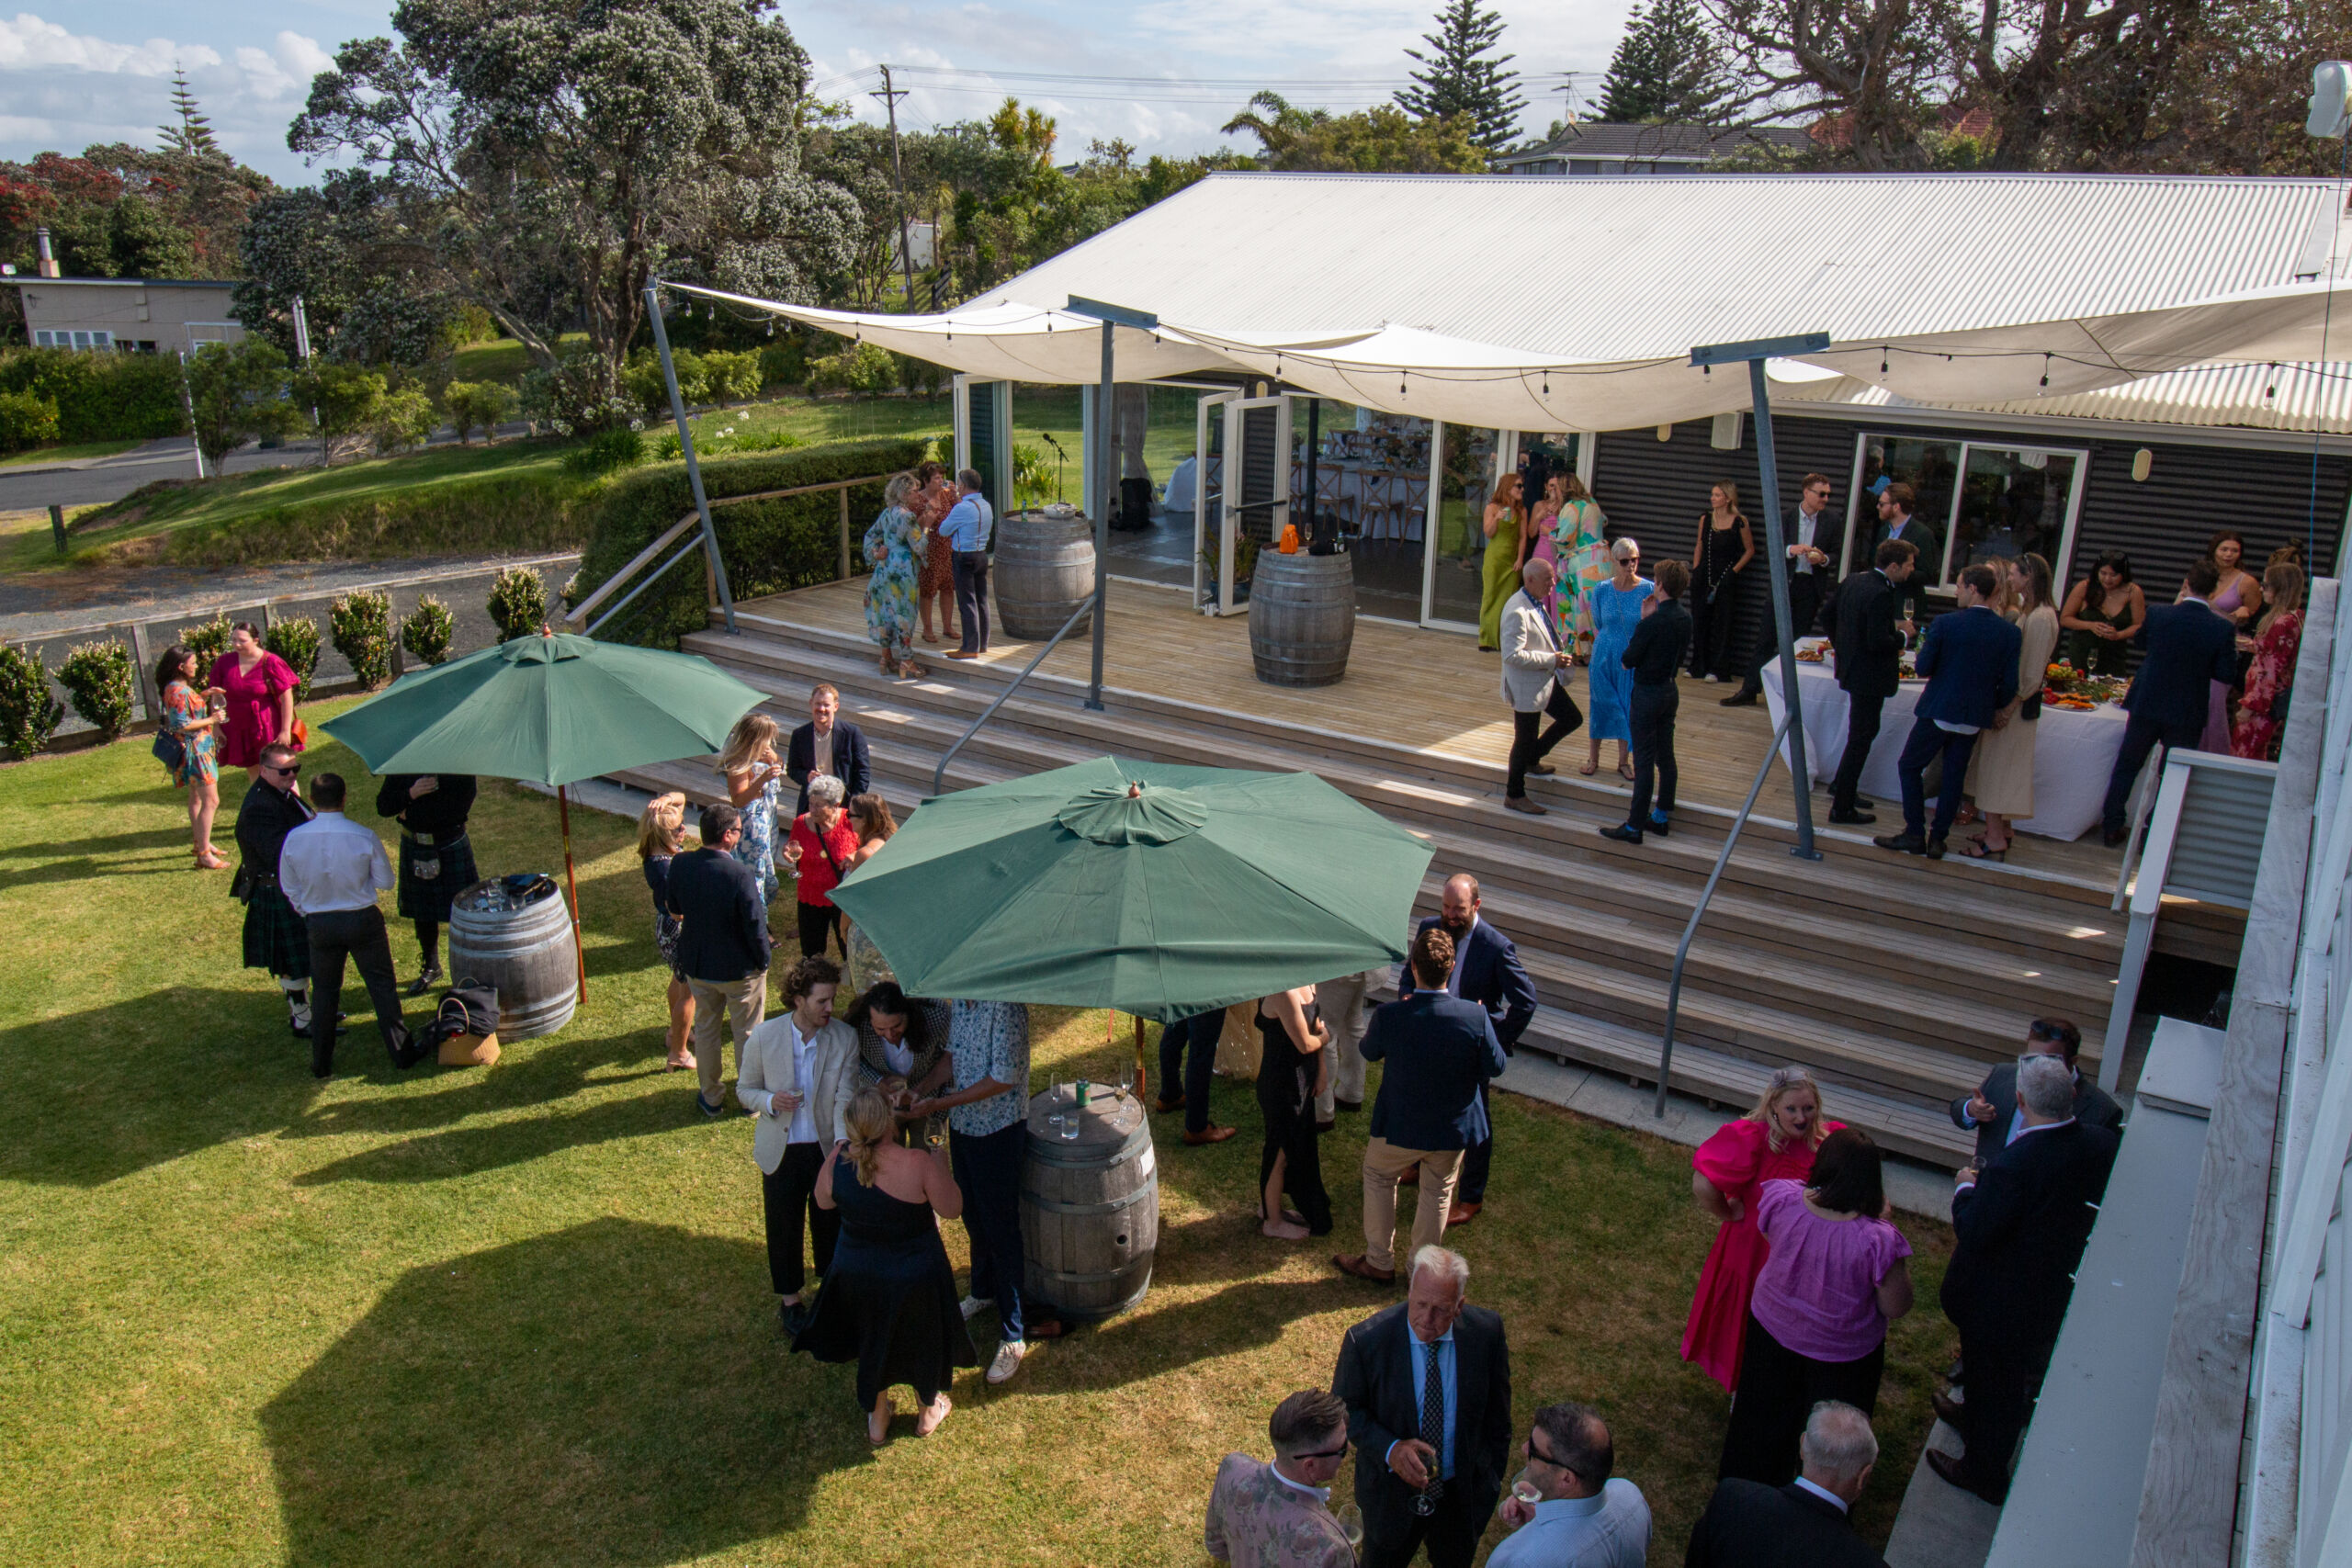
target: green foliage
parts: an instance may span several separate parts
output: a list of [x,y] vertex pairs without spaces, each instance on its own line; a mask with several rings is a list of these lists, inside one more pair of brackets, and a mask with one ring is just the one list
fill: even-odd
[[1053,481],[1051,469],[1042,450],[1033,445],[1016,442],[1012,446],[1011,452],[1015,496],[1019,505],[1025,508],[1036,505]]
[[297,408],[314,411],[331,453],[334,443],[367,432],[376,418],[386,394],[387,377],[358,365],[315,359],[293,375],[290,392]]
[[37,348],[12,351],[0,357],[0,392],[28,392],[53,404],[58,412],[58,440],[72,443],[128,439],[143,440],[187,434],[181,399],[180,370],[175,357],[160,355],[101,354],[70,350]]
[[[639,349],[631,357],[622,378],[627,391],[649,416],[667,416],[671,412],[668,386],[659,355],[651,349]],[[672,360],[683,401],[691,409],[708,400],[707,371],[703,357],[690,349],[673,348]]]
[[634,467],[646,460],[647,449],[644,438],[638,431],[624,426],[600,431],[567,452],[562,461],[566,471],[579,477],[593,478]]
[[58,409],[53,401],[29,391],[0,391],[0,451],[14,452],[57,441],[59,429]]
[[419,366],[438,357],[487,318],[461,328],[465,306],[433,268],[418,265],[412,236],[401,232],[405,214],[400,192],[368,168],[324,170],[317,186],[270,194],[254,203],[240,240],[243,278],[233,297],[232,311],[251,333],[266,336],[290,356],[295,351],[291,302],[300,297],[313,352],[327,358],[356,365]]
[[568,346],[553,367],[536,367],[522,377],[520,388],[521,409],[526,417],[562,436],[633,424],[642,417],[638,400],[621,386],[608,365],[587,345]]
[[374,691],[390,682],[392,672],[393,628],[389,597],[379,592],[360,591],[336,598],[330,607],[329,618],[333,645],[343,654],[362,689]]
[[1408,49],[1406,55],[1422,67],[1408,73],[1415,85],[1396,93],[1396,107],[1422,120],[1465,121],[1470,141],[1489,154],[1502,152],[1518,138],[1518,116],[1526,104],[1518,88],[1518,73],[1506,68],[1516,56],[1487,57],[1499,41],[1504,25],[1498,14],[1470,0],[1447,0],[1434,18],[1435,30],[1422,36],[1429,52]]
[[300,682],[294,694],[297,702],[308,701],[311,694],[311,681],[322,647],[319,627],[311,617],[287,617],[274,620],[263,637],[265,650],[277,654],[296,672]]
[[409,386],[389,390],[379,400],[367,424],[376,453],[386,456],[425,445],[441,421],[431,398],[421,387]]
[[303,424],[306,419],[287,397],[287,360],[277,348],[266,339],[250,336],[233,344],[207,344],[188,360],[186,372],[189,399],[194,410],[198,445],[208,461],[216,465],[250,437],[284,434]]
[[1653,0],[1646,9],[1639,2],[1632,8],[1604,83],[1600,118],[1607,122],[1713,124],[1727,94],[1716,35],[1695,0]]
[[[781,428],[752,429],[733,421],[707,420],[695,434],[697,460],[724,456],[789,449],[803,445],[798,437]],[[673,428],[663,433],[653,445],[653,455],[665,461],[681,459],[684,446]]]
[[514,390],[498,383],[451,381],[443,392],[443,408],[457,431],[461,444],[469,441],[473,431],[480,429],[487,439],[494,433],[495,427],[512,418],[519,401]]
[[209,621],[179,628],[177,639],[198,656],[200,671],[205,671],[230,648],[234,625],[224,611],[217,611]]
[[712,352],[704,356],[707,395],[723,407],[731,402],[747,401],[756,397],[762,389],[763,378],[759,350],[735,352]]
[[1413,119],[1398,108],[1380,105],[1364,111],[1336,116],[1325,109],[1299,110],[1276,93],[1262,90],[1250,100],[1250,107],[1221,128],[1226,135],[1247,131],[1260,139],[1267,169],[1301,172],[1408,173],[1477,173],[1487,166],[1487,152],[1472,140],[1469,119]]
[[[716,507],[712,516],[732,591],[739,600],[834,580],[838,571],[840,502],[832,491]],[[785,454],[717,457],[701,466],[707,491],[714,499],[875,476],[874,482],[849,491],[854,533],[880,509],[881,478],[921,462],[930,448],[927,437],[898,437],[810,446]],[[608,580],[693,506],[684,468],[672,466],[628,474],[607,491],[582,563],[579,581],[592,590]],[[651,646],[674,647],[680,635],[706,625],[703,577],[688,564],[670,572],[644,592],[602,636]]]
[[844,391],[855,393],[880,393],[890,389],[898,384],[898,367],[890,352],[876,344],[858,343],[808,362],[808,384],[812,391]]
[[46,671],[38,656],[19,645],[0,644],[0,753],[20,761],[32,757],[44,747],[63,717],[64,709],[51,695]]
[[136,700],[136,683],[130,649],[119,639],[81,644],[72,648],[57,671],[59,683],[65,689],[74,712],[96,729],[107,742],[115,739],[130,726]]
[[400,632],[401,644],[406,651],[426,666],[436,666],[447,660],[456,632],[454,614],[445,603],[435,595],[421,595],[415,609],[402,621]]
[[548,598],[544,581],[537,570],[530,568],[502,569],[493,581],[487,603],[488,614],[499,628],[501,643],[538,632],[548,618]]
[[804,384],[808,361],[807,344],[802,334],[796,331],[788,336],[762,349],[760,355],[763,389]]
[[910,395],[935,396],[946,385],[950,373],[943,367],[933,362],[894,352],[892,357],[896,372],[896,384]]
[[267,177],[236,164],[214,146],[171,144],[156,151],[119,143],[87,147],[79,158],[45,151],[24,164],[0,163],[0,257],[17,263],[20,276],[32,274],[36,227],[49,227],[66,276],[226,278],[238,275],[238,235],[250,205],[273,187]]

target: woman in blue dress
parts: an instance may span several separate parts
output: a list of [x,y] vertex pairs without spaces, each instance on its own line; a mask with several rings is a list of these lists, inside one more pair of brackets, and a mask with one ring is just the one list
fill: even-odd
[[726,780],[729,799],[741,813],[741,833],[732,855],[752,868],[759,879],[763,902],[774,902],[782,883],[775,863],[775,830],[780,786],[787,773],[775,750],[779,728],[773,718],[755,710],[737,721],[717,762]]
[[1588,712],[1589,757],[1580,773],[1589,776],[1597,772],[1603,739],[1618,741],[1618,773],[1629,781],[1634,776],[1630,755],[1630,716],[1631,671],[1623,668],[1620,659],[1641,618],[1642,605],[1654,592],[1654,584],[1639,576],[1640,548],[1631,537],[1620,537],[1610,547],[1614,575],[1588,591],[1585,604],[1586,624],[1595,629],[1596,638],[1590,665]]

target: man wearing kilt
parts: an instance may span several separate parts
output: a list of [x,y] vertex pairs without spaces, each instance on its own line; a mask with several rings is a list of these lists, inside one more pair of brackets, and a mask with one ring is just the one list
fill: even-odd
[[243,967],[263,969],[275,977],[287,998],[291,1032],[298,1038],[309,1038],[311,1019],[308,990],[311,968],[307,924],[283,896],[277,874],[286,835],[315,815],[298,792],[299,755],[289,747],[274,743],[262,750],[254,773],[254,782],[241,804],[234,830],[242,858],[232,891],[245,902],[243,939]]
[[421,972],[404,993],[410,997],[423,996],[445,977],[438,955],[440,929],[449,919],[454,896],[479,879],[468,834],[468,819],[478,791],[476,776],[395,774],[383,778],[376,804],[379,815],[401,822],[396,897],[398,915],[413,920],[422,955]]

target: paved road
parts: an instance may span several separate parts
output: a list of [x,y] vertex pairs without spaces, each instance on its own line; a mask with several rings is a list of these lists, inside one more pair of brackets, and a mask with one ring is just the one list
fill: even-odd
[[[0,511],[40,511],[51,504],[75,506],[110,502],[155,479],[196,478],[195,456],[191,443],[185,437],[153,440],[132,451],[111,457],[52,466],[14,466],[0,468]],[[317,462],[318,451],[315,442],[265,451],[252,446],[231,456],[223,467],[232,473]]]

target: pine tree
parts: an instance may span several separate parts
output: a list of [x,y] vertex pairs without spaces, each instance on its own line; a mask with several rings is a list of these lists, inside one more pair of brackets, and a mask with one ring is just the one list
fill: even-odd
[[1600,118],[1608,123],[1713,123],[1724,93],[1715,46],[1694,0],[1654,0],[1646,8],[1635,4],[1604,83]]
[[1430,52],[1408,49],[1407,55],[1426,68],[1408,73],[1417,85],[1397,91],[1395,101],[1407,111],[1421,118],[1464,117],[1470,123],[1472,142],[1491,153],[1503,152],[1516,141],[1519,112],[1526,106],[1518,90],[1518,73],[1505,69],[1516,55],[1484,58],[1499,41],[1504,24],[1497,12],[1481,9],[1474,0],[1449,0],[1434,19],[1436,30],[1422,36]]
[[190,87],[185,71],[175,64],[171,98],[179,123],[158,128],[165,150],[187,156],[219,157],[224,154]]

